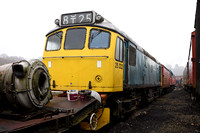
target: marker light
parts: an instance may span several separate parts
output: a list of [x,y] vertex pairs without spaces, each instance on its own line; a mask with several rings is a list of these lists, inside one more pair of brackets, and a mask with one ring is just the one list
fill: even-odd
[[60,22],[60,21],[61,20],[57,19],[56,18],[55,23],[58,27]]
[[94,22],[99,23],[100,23],[104,21],[104,18],[100,15],[96,15],[95,19],[96,21]]

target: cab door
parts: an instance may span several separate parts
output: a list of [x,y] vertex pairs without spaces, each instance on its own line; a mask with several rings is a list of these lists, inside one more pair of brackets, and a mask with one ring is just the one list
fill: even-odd
[[124,42],[122,38],[118,36],[116,40],[115,55],[115,59],[114,74],[113,79],[114,77],[114,85],[115,91],[123,91],[123,81],[124,65]]
[[128,41],[125,40],[124,43],[124,48],[125,46],[124,53],[125,57],[124,58],[124,64],[123,77],[123,82],[126,86],[128,83]]

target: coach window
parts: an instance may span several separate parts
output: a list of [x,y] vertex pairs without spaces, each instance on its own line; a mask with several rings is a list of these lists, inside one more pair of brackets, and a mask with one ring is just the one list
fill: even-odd
[[115,55],[115,59],[118,61],[123,62],[124,56],[124,44],[122,39],[118,37],[117,38],[116,44]]
[[96,29],[92,29],[90,33],[90,39],[89,48],[94,49],[105,49],[109,47],[110,41],[110,33],[102,30]]
[[136,49],[131,46],[129,48],[129,65],[134,66],[136,65]]
[[85,44],[86,33],[86,29],[84,28],[78,28],[74,29],[68,29],[66,35],[65,40],[64,49],[83,49]]
[[48,37],[46,47],[46,51],[52,51],[59,50],[61,46],[61,44],[63,32],[59,32],[55,33]]

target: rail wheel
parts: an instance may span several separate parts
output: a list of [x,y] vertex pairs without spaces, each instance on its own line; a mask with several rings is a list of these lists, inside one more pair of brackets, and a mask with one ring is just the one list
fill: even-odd
[[90,126],[91,130],[95,130],[97,126],[98,121],[97,117],[95,113],[93,113],[90,117]]

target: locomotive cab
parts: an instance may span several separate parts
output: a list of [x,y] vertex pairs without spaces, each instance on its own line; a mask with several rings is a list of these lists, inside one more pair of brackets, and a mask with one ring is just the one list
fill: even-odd
[[89,89],[94,90],[98,92],[117,92],[123,90],[123,83],[124,49],[124,38],[119,34],[107,28],[110,23],[106,21],[99,15],[94,12],[81,12],[83,13],[65,14],[61,16],[61,20],[58,25],[60,25],[55,30],[47,34],[46,44],[43,55],[43,61],[49,70],[51,76],[51,80],[52,90],[59,90],[63,91],[70,90],[84,90]]

